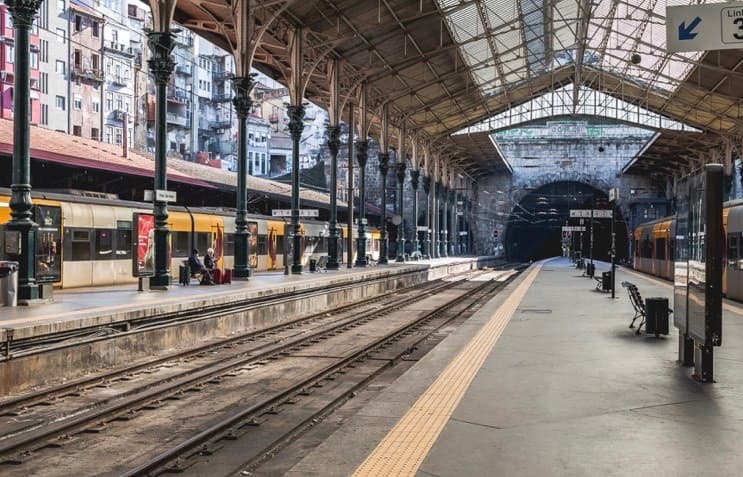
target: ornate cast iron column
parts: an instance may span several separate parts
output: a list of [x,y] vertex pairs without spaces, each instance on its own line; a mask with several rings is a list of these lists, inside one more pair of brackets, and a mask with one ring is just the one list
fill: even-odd
[[247,224],[247,190],[246,177],[248,173],[247,158],[248,154],[247,133],[247,120],[252,108],[253,102],[249,95],[254,85],[252,77],[236,77],[231,80],[235,95],[233,99],[233,103],[238,120],[238,156],[236,217],[235,221],[236,227],[234,239],[234,253],[235,261],[233,277],[249,279],[252,275],[252,271],[249,265],[249,241],[250,235]]
[[[175,34],[170,31],[152,31],[147,34],[151,57],[148,61],[149,68],[153,75],[156,87],[155,157],[155,169],[154,186],[155,190],[167,190],[167,128],[166,124],[167,108],[166,88],[175,64],[171,54],[175,44]],[[167,202],[157,200],[156,196],[153,204],[155,223],[154,239],[155,243],[155,268],[154,275],[150,280],[150,287],[160,289],[167,288],[172,282],[172,278],[169,274],[168,253],[169,238]]]
[[357,234],[357,240],[356,244],[357,254],[355,264],[357,266],[367,266],[366,249],[366,227],[364,223],[366,220],[365,206],[366,206],[365,194],[366,190],[365,171],[366,165],[368,158],[368,140],[363,140],[356,143],[356,154],[359,166],[359,170],[360,174],[359,179],[359,212]]
[[398,211],[401,218],[401,222],[398,226],[397,239],[397,253],[396,262],[404,262],[405,246],[405,236],[404,201],[404,186],[406,167],[406,162],[404,157],[400,154],[396,167],[397,167],[398,191]]
[[379,168],[382,182],[381,185],[381,209],[380,232],[380,255],[378,263],[381,264],[387,264],[389,252],[388,249],[388,237],[386,216],[387,214],[387,179],[389,168],[389,153],[385,152],[379,152]]
[[431,209],[430,202],[430,196],[431,180],[430,175],[424,174],[423,179],[423,188],[425,196],[425,223],[424,223],[426,230],[424,234],[422,249],[422,254],[425,259],[431,259],[431,232],[430,213]]
[[450,225],[449,255],[454,256],[458,255],[457,245],[459,237],[458,238],[457,205],[457,192],[452,188],[449,192],[450,210]]
[[418,224],[418,190],[420,174],[420,169],[411,170],[411,184],[413,191],[413,201],[412,205],[413,225],[413,252],[420,251]]
[[331,156],[330,213],[329,229],[328,248],[328,256],[327,269],[335,270],[339,269],[339,259],[338,255],[339,249],[338,243],[339,237],[339,229],[337,221],[337,158],[340,147],[340,126],[333,126],[328,128],[328,146]]
[[30,154],[30,133],[28,119],[30,111],[30,52],[29,37],[34,17],[39,11],[42,0],[6,0],[6,4],[12,18],[15,40],[14,112],[11,198],[9,203],[11,219],[5,226],[5,242],[6,258],[19,262],[17,298],[23,304],[39,298],[39,290],[36,280],[36,261],[35,263],[37,225],[33,220],[31,193]]
[[305,111],[302,105],[293,105],[288,107],[289,124],[288,124],[292,141],[292,212],[291,221],[293,237],[292,238],[292,257],[291,274],[302,274],[302,265],[301,261],[303,253],[301,249],[301,229],[299,217],[300,200],[299,196],[300,188],[299,151],[299,144],[304,126],[303,121]]
[[440,198],[442,214],[442,220],[440,228],[440,233],[441,237],[440,241],[441,257],[445,258],[448,257],[448,188],[443,185],[440,188]]

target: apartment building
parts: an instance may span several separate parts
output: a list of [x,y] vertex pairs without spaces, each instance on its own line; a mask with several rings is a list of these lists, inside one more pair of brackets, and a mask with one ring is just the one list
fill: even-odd
[[[0,30],[3,34],[0,38],[0,117],[7,119],[13,119],[14,84],[15,74],[14,66],[15,56],[14,32],[11,17],[5,5],[0,5]],[[31,51],[30,71],[31,85],[31,113],[30,122],[37,125],[40,121],[41,115],[40,74],[39,70],[40,54],[40,43],[38,22],[35,22],[32,30],[30,39]]]
[[40,105],[41,111],[40,126],[61,132],[71,133],[70,125],[70,81],[69,59],[71,52],[71,45],[69,32],[68,5],[67,0],[55,0],[42,3],[37,21],[39,25],[40,49],[39,74],[40,82]]
[[103,36],[103,17],[99,12],[72,2],[69,6],[69,15],[71,26],[71,53],[69,58],[71,90],[69,107],[71,107],[70,122],[73,135],[94,139],[101,140],[103,113],[101,105],[104,90],[103,86],[105,81],[102,58]]

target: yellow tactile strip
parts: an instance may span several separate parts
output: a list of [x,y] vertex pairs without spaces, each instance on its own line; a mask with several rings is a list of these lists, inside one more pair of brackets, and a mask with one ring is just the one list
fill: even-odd
[[366,459],[356,470],[353,475],[358,477],[375,476],[411,476],[415,474],[467,389],[490,352],[541,269],[540,263],[534,267],[524,280],[430,386]]

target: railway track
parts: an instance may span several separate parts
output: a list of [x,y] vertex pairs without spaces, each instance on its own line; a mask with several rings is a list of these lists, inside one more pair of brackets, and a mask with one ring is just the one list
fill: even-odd
[[[345,334],[384,327],[371,325],[392,320],[392,328],[371,337],[369,331],[360,332],[366,339],[362,346],[349,347],[335,357],[327,353],[313,364],[314,368],[286,385],[271,385],[264,391],[253,392],[248,405],[237,403],[220,412],[228,417],[212,423],[209,418],[198,433],[184,431],[185,438],[168,450],[125,472],[126,464],[114,467],[128,475],[142,475],[180,467],[181,457],[192,463],[195,456],[211,453],[213,445],[208,442],[229,440],[243,428],[255,428],[261,419],[302,396],[310,395],[314,389],[343,375],[358,377],[356,384],[306,419],[284,435],[290,435],[330,410],[376,374],[382,360],[365,360],[371,353],[379,353],[383,347],[403,347],[393,360],[415,348],[415,343],[409,343],[411,334],[437,318],[444,323],[452,319],[445,314],[465,301],[477,302],[477,296],[485,296],[501,285],[490,281],[474,287],[469,280],[462,278],[448,282],[437,282],[379,300],[374,299],[325,314],[309,317],[246,336],[237,337],[192,351],[187,355],[180,354],[134,370],[120,370],[113,376],[94,378],[73,388],[57,389],[44,396],[29,396],[0,404],[0,417],[10,423],[10,432],[0,437],[0,453],[5,469],[28,472],[27,464],[41,453],[60,445],[68,447],[91,433],[103,435],[119,421],[135,423],[173,402],[183,401],[186,406],[194,400],[192,396],[221,386],[244,375],[257,374],[259,383],[281,378],[281,364],[273,371],[277,363],[289,363],[297,360],[312,361],[311,357],[323,353],[304,351],[330,346]],[[414,319],[407,318],[398,323],[390,317],[405,317],[411,306],[447,293],[456,295],[453,299]],[[348,373],[355,367],[364,367],[367,361],[375,362],[374,372]],[[125,389],[112,389],[113,379],[122,381]],[[269,439],[270,449],[287,438]],[[264,455],[259,445],[253,461]],[[286,365],[295,371],[303,366]],[[135,385],[126,387],[131,380]]]

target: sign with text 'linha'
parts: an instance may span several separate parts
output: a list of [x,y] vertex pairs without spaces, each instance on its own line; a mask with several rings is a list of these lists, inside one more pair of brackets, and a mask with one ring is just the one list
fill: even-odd
[[712,4],[666,7],[666,48],[668,53],[679,52],[719,50],[720,49],[737,49],[743,47],[743,2],[728,2]]

